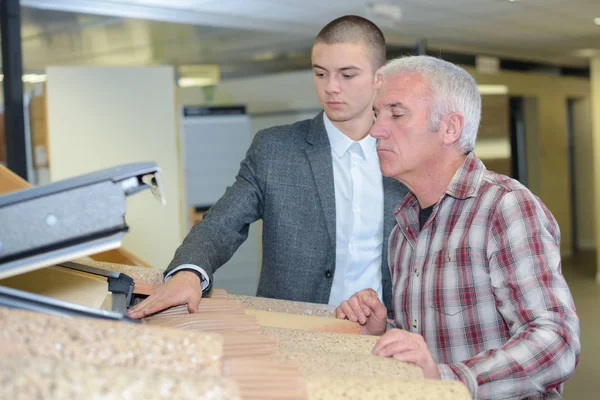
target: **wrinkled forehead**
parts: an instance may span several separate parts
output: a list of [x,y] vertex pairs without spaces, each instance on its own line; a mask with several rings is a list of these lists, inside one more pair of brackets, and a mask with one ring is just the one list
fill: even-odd
[[387,105],[400,103],[408,107],[422,103],[428,103],[432,97],[432,93],[427,80],[421,74],[413,72],[400,72],[388,75],[383,77],[382,85],[378,91],[374,103],[376,108],[380,109]]

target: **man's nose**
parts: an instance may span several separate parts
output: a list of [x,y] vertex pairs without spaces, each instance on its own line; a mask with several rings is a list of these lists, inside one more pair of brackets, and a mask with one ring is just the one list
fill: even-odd
[[329,93],[338,93],[339,91],[339,84],[338,80],[334,77],[329,77],[327,81],[326,87],[326,91]]
[[377,118],[372,126],[370,130],[370,135],[375,138],[377,139],[381,139],[385,137],[386,137],[384,125],[382,119],[378,118]]

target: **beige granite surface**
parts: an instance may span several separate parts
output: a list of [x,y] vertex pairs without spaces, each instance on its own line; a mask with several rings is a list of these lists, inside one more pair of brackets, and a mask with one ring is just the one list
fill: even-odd
[[67,361],[73,361],[97,365],[155,369],[172,373],[185,371],[200,376],[214,376],[221,375],[222,365],[223,339],[220,335],[196,332],[188,332],[158,327],[150,327],[139,324],[82,318],[68,318],[0,307],[0,354],[45,357]]
[[308,377],[306,381],[309,400],[353,400],[358,399],[365,400],[369,399],[380,400],[470,400],[471,396],[468,390],[462,383],[450,381],[418,380],[409,382],[386,378],[346,377]]
[[220,377],[203,377],[148,370],[99,366],[39,357],[22,357],[8,356],[0,354],[0,398],[13,400],[46,399],[82,399],[125,400],[134,399],[225,400],[234,400],[241,399],[237,385],[232,379]]
[[134,266],[119,264],[97,261],[89,257],[85,257],[83,258],[75,259],[74,262],[86,265],[111,271],[124,273],[134,279],[135,282],[146,283],[155,286],[159,286],[164,282],[163,273],[157,269],[138,266]]
[[361,335],[331,332],[317,332],[298,329],[290,329],[265,326],[261,326],[261,332],[277,339],[280,348],[285,349],[302,349],[326,352],[342,352],[360,354],[370,354],[376,343],[379,337],[375,336]]
[[311,303],[290,301],[259,297],[232,294],[228,294],[228,298],[241,302],[245,308],[252,309],[293,314],[310,315],[331,318],[335,318],[335,307],[330,305]]
[[399,380],[408,380],[423,379],[423,374],[421,369],[413,364],[402,362],[390,357],[383,357],[366,354],[342,353],[326,353],[318,351],[285,349],[280,349],[285,359],[290,362],[295,363],[306,377],[321,376],[344,377],[350,376],[371,377],[384,377],[393,378]]

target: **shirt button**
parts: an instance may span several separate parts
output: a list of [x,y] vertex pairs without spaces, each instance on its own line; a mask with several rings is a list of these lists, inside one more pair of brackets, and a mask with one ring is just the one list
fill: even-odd
[[419,277],[421,273],[420,269],[419,268],[415,268],[415,271],[414,272],[417,277]]
[[413,322],[412,327],[415,329],[417,329],[417,319],[414,319]]
[[329,279],[330,278],[332,277],[332,273],[331,270],[326,270],[325,273],[325,277]]

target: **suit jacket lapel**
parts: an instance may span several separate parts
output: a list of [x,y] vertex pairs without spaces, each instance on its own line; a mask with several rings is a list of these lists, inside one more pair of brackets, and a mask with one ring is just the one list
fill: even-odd
[[306,149],[306,153],[311,167],[316,185],[325,219],[328,232],[333,248],[336,246],[336,237],[335,233],[336,229],[335,194],[331,148],[323,120],[323,114],[321,111],[312,121],[310,130],[307,135],[307,141],[309,145]]

